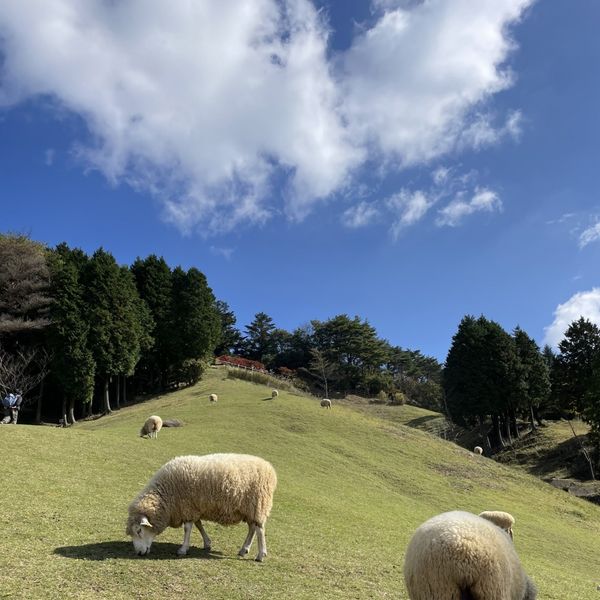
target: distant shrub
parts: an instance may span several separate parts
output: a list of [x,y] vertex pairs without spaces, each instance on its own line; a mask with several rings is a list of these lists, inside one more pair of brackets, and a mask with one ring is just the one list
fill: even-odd
[[200,380],[206,368],[206,363],[199,359],[187,359],[182,365],[179,379],[189,385],[193,385]]
[[404,393],[399,391],[395,391],[390,394],[390,404],[397,405],[405,405],[406,403],[406,397]]
[[264,364],[260,362],[236,356],[223,355],[216,358],[215,361],[216,364],[221,364],[230,365],[234,366],[241,367],[253,370],[266,372],[266,368]]

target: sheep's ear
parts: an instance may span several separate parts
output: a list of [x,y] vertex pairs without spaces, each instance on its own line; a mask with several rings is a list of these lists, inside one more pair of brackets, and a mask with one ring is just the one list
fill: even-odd
[[151,523],[148,521],[147,517],[143,516],[140,521],[140,525],[143,526],[152,528],[153,527]]

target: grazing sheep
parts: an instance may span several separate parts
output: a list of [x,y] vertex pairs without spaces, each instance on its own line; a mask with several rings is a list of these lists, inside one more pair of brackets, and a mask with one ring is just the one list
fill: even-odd
[[514,547],[508,536],[490,521],[466,512],[456,511],[438,515],[428,520],[417,529],[407,548],[404,569],[404,576],[410,600],[535,600],[537,594],[536,587],[524,572]]
[[159,416],[153,415],[148,418],[145,422],[143,426],[140,431],[140,437],[148,436],[150,438],[157,438],[159,432],[163,424],[162,420]]
[[473,452],[477,455],[482,455],[483,453],[483,448],[479,446],[475,446]]
[[331,409],[332,405],[331,400],[326,398],[327,399],[322,399],[320,403],[320,406],[326,408]]
[[277,389],[273,389],[272,392],[272,398],[275,398],[279,396],[279,393]]
[[130,505],[126,533],[132,537],[135,550],[139,555],[148,554],[154,538],[169,526],[176,528],[184,524],[184,541],[177,553],[184,556],[189,548],[192,526],[196,525],[202,536],[205,549],[210,549],[211,541],[202,524],[202,519],[213,521],[222,525],[232,525],[244,521],[248,526],[248,534],[239,552],[240,556],[246,556],[256,533],[258,538],[258,554],[255,561],[262,561],[267,554],[265,535],[265,523],[272,507],[273,495],[277,482],[276,474],[271,464],[258,457],[240,454],[213,454],[202,456],[181,456],[173,459],[159,469],[138,496]]
[[211,402],[216,402],[218,401],[218,397],[217,394],[213,393],[212,392],[209,396],[210,403]]
[[513,539],[513,527],[515,523],[514,517],[509,513],[502,511],[484,511],[479,514],[479,516],[493,523],[499,527],[503,530],[507,532],[511,539]]

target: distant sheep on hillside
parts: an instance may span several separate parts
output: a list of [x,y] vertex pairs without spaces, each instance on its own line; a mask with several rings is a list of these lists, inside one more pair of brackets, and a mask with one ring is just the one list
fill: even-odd
[[240,454],[213,454],[204,456],[181,456],[171,460],[161,467],[134,501],[130,504],[126,533],[132,537],[135,550],[139,555],[148,554],[154,538],[167,528],[184,526],[184,541],[177,553],[184,556],[188,552],[192,528],[195,523],[202,536],[205,549],[210,549],[211,541],[202,524],[202,518],[223,525],[232,525],[243,521],[248,524],[248,534],[238,554],[242,557],[248,553],[255,535],[258,535],[258,553],[256,560],[261,562],[267,554],[264,528],[272,507],[273,497],[277,482],[276,473],[271,464],[259,457]]
[[479,516],[493,523],[508,533],[511,539],[513,539],[513,527],[515,523],[514,517],[509,513],[502,511],[484,511],[479,514]]
[[154,415],[148,418],[145,422],[143,426],[140,431],[140,437],[148,436],[150,438],[157,438],[158,434],[162,427],[163,423],[161,417]]
[[487,599],[502,600],[534,600],[537,596],[536,587],[524,572],[514,547],[508,536],[490,521],[466,512],[456,511],[441,514],[428,520],[418,528],[409,543],[405,557],[404,576],[409,598],[413,600]]
[[479,446],[475,446],[473,452],[477,455],[482,455],[483,453],[483,448]]
[[322,399],[320,403],[320,406],[326,408],[331,409],[332,405],[331,400],[326,398],[324,399]]
[[216,402],[218,401],[218,397],[217,394],[213,393],[212,392],[209,396],[210,403],[211,402]]
[[273,389],[271,394],[272,398],[275,398],[279,396],[279,393],[277,389]]

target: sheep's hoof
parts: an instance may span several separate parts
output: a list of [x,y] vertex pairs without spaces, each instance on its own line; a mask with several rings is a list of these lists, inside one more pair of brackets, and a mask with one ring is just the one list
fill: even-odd
[[246,556],[248,554],[249,550],[244,548],[242,548],[238,553],[239,556],[242,557]]
[[263,562],[264,559],[264,555],[259,555],[255,558],[255,562]]
[[204,546],[203,549],[205,552],[210,552],[211,550],[211,546],[209,545],[210,546]]
[[178,556],[183,556],[187,555],[188,551],[188,548],[183,547],[179,547],[181,548],[178,548],[177,553]]

